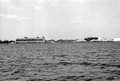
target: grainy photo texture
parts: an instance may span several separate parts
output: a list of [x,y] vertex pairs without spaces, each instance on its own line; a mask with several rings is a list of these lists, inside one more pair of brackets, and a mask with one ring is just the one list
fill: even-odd
[[120,81],[120,26],[120,0],[0,0],[0,81]]

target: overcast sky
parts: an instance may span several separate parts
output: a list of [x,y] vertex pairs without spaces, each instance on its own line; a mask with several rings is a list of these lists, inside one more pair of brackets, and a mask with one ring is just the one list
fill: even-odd
[[21,38],[25,36],[30,37],[35,37],[39,36],[40,37],[45,36],[46,39],[81,39],[85,37],[89,37],[94,36],[105,38],[103,37],[110,38],[116,38],[120,37],[120,0],[0,0],[0,39],[4,40],[5,39],[10,39],[8,40],[19,38]]

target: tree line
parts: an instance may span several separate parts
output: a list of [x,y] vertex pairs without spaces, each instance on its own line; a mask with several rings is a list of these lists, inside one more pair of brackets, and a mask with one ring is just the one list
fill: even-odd
[[0,40],[0,44],[4,43],[8,44],[9,43],[14,43],[16,41],[10,40],[3,40],[5,41]]

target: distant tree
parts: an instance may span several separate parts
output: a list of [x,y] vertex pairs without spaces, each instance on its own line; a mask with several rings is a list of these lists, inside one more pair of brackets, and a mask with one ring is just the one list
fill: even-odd
[[38,35],[37,38],[39,38]]
[[90,42],[92,40],[98,40],[98,37],[87,37],[89,38],[84,38],[84,40],[87,40],[85,41]]
[[8,40],[4,40],[3,43],[9,43],[9,41]]
[[29,38],[25,36],[24,38]]
[[1,43],[2,43],[1,39],[0,42]]

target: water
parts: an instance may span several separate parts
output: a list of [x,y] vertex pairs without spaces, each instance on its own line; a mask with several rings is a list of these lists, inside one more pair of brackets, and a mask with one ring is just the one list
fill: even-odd
[[120,43],[73,43],[71,44],[65,43],[63,44],[0,44],[0,81],[120,81]]

